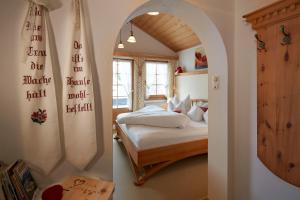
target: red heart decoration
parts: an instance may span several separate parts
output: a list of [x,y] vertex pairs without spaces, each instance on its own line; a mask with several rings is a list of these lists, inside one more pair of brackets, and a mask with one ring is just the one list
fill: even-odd
[[42,200],[61,200],[63,195],[63,187],[60,185],[55,185],[53,186],[52,186],[46,189],[42,194]]

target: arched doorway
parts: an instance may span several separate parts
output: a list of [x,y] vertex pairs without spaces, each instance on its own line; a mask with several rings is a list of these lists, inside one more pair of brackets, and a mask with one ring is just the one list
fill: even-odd
[[[172,14],[179,18],[189,25],[198,36],[205,47],[209,63],[209,97],[210,101],[209,138],[208,174],[208,196],[214,200],[224,200],[228,198],[228,65],[226,49],[222,38],[218,30],[214,24],[202,10],[184,1],[175,0],[152,0],[139,6],[127,19],[123,21],[128,21],[133,18],[146,12],[154,10]],[[216,76],[220,82],[219,88],[214,90],[212,80]]]

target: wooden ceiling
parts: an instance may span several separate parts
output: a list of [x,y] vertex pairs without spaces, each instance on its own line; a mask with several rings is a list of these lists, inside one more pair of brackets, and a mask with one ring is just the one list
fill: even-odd
[[152,16],[147,14],[142,15],[135,18],[132,21],[133,24],[159,41],[171,49],[176,52],[195,46],[201,43],[199,39],[189,26],[188,26],[182,21],[175,16],[163,13],[156,16]]

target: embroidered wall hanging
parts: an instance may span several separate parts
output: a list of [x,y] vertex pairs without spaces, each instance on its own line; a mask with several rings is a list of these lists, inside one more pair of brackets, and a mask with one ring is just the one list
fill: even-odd
[[24,44],[23,56],[20,70],[21,74],[20,80],[21,84],[22,136],[24,159],[28,161],[32,166],[38,168],[47,174],[58,164],[62,157],[62,144],[60,139],[62,135],[62,118],[58,112],[61,104],[60,95],[56,95],[56,91],[61,91],[61,81],[59,72],[59,68],[55,51],[55,43],[52,35],[52,30],[49,15],[49,10],[55,9],[59,4],[55,1],[49,2],[45,0],[37,0],[35,1],[29,1],[29,7],[22,31],[22,37]]
[[73,0],[73,33],[72,37],[70,61],[69,65],[65,68],[64,77],[64,123],[65,143],[66,159],[75,166],[80,169],[85,169],[97,154],[97,138],[96,133],[95,110],[93,84],[91,55],[89,51],[86,33],[86,27],[82,0]]

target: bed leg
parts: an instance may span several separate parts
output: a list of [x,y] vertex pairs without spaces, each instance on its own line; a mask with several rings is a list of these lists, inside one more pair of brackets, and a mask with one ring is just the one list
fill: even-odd
[[134,182],[135,186],[142,186],[145,182],[145,181],[143,176],[139,176]]
[[135,179],[134,184],[137,186],[142,186],[145,182],[145,180],[144,175],[141,175],[143,171],[143,168],[142,167],[138,167],[135,163],[134,161],[128,152],[127,152],[130,159],[131,168],[132,168],[134,173]]
[[145,182],[148,178],[152,176],[158,172],[162,169],[165,168],[175,162],[179,160],[171,160],[169,161],[164,162],[151,166],[151,168],[146,170],[145,169],[145,173],[143,177],[143,181]]

